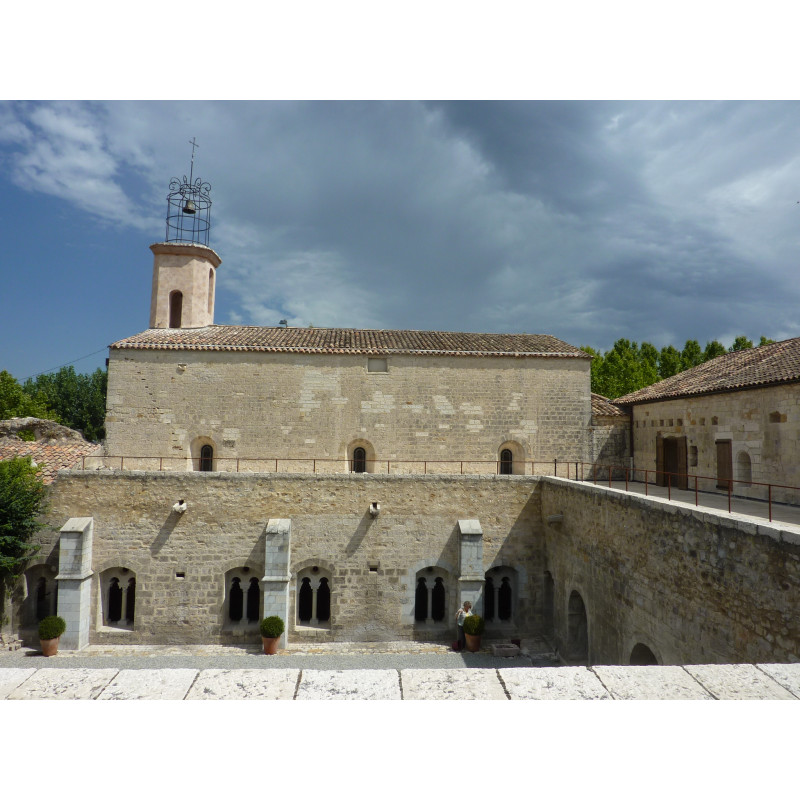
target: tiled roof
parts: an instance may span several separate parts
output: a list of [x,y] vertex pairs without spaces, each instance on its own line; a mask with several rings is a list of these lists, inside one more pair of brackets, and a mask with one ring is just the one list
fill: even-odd
[[736,391],[748,388],[800,381],[800,337],[754,348],[725,354],[652,385],[614,400],[616,404],[631,404],[687,396]]
[[591,408],[593,416],[613,416],[622,417],[626,416],[624,411],[606,398],[596,393],[591,393]]
[[430,331],[232,326],[213,325],[204,328],[190,329],[151,329],[111,344],[112,349],[190,350],[276,352],[383,355],[398,354],[463,356],[562,357],[589,358],[590,356],[577,348],[549,335],[517,334],[458,333]]
[[80,467],[82,457],[99,453],[102,446],[93,443],[70,440],[54,440],[24,441],[15,436],[0,437],[0,460],[29,456],[34,463],[42,467],[41,475],[44,483],[49,484],[53,482],[59,469],[66,469]]

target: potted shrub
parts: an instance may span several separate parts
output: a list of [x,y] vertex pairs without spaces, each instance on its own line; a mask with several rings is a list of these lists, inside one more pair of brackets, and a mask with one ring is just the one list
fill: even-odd
[[59,639],[66,629],[66,623],[64,619],[58,616],[47,616],[39,623],[39,635],[42,652],[44,656],[51,656],[57,654]]
[[284,631],[284,622],[279,616],[271,616],[263,619],[260,624],[260,628],[264,650],[264,653],[269,655],[276,654],[280,638]]
[[470,652],[477,652],[480,648],[481,640],[481,636],[484,630],[485,624],[483,617],[476,614],[472,614],[464,619],[463,627],[466,641],[466,649]]

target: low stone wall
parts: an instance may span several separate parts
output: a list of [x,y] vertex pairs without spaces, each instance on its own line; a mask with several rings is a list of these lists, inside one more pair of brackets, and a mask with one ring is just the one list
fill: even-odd
[[589,647],[588,660],[591,664],[629,664],[634,646],[644,644],[662,665],[739,662],[800,661],[800,535],[775,523],[756,523],[697,508],[554,478],[541,478],[542,516],[547,521],[545,537],[546,567],[553,576],[553,610],[555,638],[562,654],[571,651],[570,637],[582,634],[576,600],[570,610],[570,596],[576,591],[585,605]]

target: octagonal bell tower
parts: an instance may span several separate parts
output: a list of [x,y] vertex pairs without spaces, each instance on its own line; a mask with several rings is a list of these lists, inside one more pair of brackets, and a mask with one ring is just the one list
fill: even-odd
[[150,245],[154,258],[150,319],[150,328],[199,328],[214,324],[216,270],[222,261],[217,253],[208,246],[210,227],[210,185],[193,176],[194,149],[198,146],[193,138],[190,175],[171,179],[166,221],[166,241]]

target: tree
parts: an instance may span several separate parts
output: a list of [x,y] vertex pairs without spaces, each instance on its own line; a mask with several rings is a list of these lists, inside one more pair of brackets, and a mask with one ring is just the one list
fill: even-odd
[[760,338],[759,344],[756,346],[763,346],[769,344],[775,343],[775,340],[771,339],[768,338],[762,335]]
[[39,476],[39,468],[32,465],[30,458],[26,457],[0,461],[0,581],[16,573],[25,562],[38,548],[29,543],[30,538],[43,526],[38,517],[44,511],[45,487]]
[[753,342],[742,335],[736,337],[732,345],[729,349],[729,352],[735,352],[747,349],[753,349]]
[[687,370],[704,362],[704,354],[697,340],[687,340],[681,354],[681,371]]
[[92,441],[98,441],[105,437],[104,423],[106,402],[107,372],[99,368],[90,374],[77,374],[73,366],[63,367],[54,373],[43,374],[26,381],[23,388],[27,394],[53,409],[60,423],[81,431],[86,438]]
[[34,417],[46,419],[56,419],[56,414],[42,400],[31,397],[11,374],[4,370],[0,374],[0,419],[9,419],[15,417]]
[[728,352],[722,344],[716,340],[709,342],[707,342],[703,353],[703,361],[708,361],[721,355]]
[[682,370],[681,354],[673,345],[667,345],[660,351],[658,364],[659,370],[659,376],[662,380],[676,374]]

